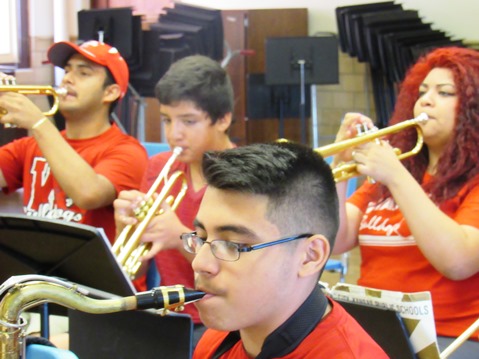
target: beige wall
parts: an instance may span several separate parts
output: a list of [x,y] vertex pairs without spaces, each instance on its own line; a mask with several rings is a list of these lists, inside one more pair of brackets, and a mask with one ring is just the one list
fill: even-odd
[[[479,32],[476,25],[479,17],[479,8],[477,0],[403,0],[395,2],[402,5],[404,9],[418,10],[421,17],[427,22],[432,22],[440,29],[444,29],[455,36],[469,40],[479,41]],[[226,1],[218,0],[180,0],[180,2],[205,6],[221,9],[228,9],[283,8],[303,7],[308,8],[310,34],[321,31],[337,32],[335,17],[335,8],[342,6],[347,6],[361,4],[382,2],[387,0],[230,0]]]

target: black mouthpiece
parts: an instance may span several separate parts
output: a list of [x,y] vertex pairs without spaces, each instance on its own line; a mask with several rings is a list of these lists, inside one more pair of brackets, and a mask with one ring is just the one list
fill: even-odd
[[134,296],[137,298],[137,309],[174,309],[203,298],[206,293],[204,292],[185,288],[179,284],[175,286],[161,286],[148,291],[139,293]]

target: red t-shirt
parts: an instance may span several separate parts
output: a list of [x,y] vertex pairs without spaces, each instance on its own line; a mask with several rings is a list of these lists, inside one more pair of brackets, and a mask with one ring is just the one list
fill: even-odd
[[[313,359],[324,358],[347,359],[351,358],[378,359],[389,358],[379,346],[349,314],[345,311],[343,307],[336,302],[329,300],[332,306],[332,310],[298,346],[291,352],[281,357],[283,359]],[[193,359],[205,359],[212,358],[217,349],[229,333],[210,329],[208,329],[201,338],[194,351]],[[240,340],[228,351],[219,358],[223,359],[251,359],[244,350],[242,341]]]
[[[111,243],[115,237],[115,226],[112,205],[92,210],[85,210],[80,208],[68,198],[50,171],[50,167],[43,156],[37,143],[33,137],[25,137],[9,143],[0,148],[0,166],[8,186],[3,189],[4,193],[8,193],[23,187],[24,191],[24,211],[27,215],[68,221],[90,225],[104,229]],[[67,139],[63,130],[62,135],[70,146],[98,173],[109,179],[114,186],[118,194],[121,190],[138,189],[147,164],[148,158],[145,150],[141,144],[134,138],[121,132],[117,125],[113,125],[107,131],[93,138],[77,140]]]
[[[456,281],[448,279],[436,270],[424,256],[417,245],[402,214],[393,199],[389,198],[380,202],[374,201],[371,184],[367,182],[347,201],[360,209],[364,215],[361,222],[359,232],[359,242],[361,254],[361,271],[358,284],[368,287],[406,292],[431,291],[437,334],[441,336],[457,337],[479,317],[479,273],[464,280]],[[441,210],[458,223],[479,228],[479,185],[469,190],[465,187],[452,199],[441,205]],[[422,181],[428,181],[432,178],[427,174]]]
[[[161,280],[161,286],[181,284],[189,288],[194,288],[194,273],[190,262],[176,249],[160,251],[155,258]],[[179,161],[175,161],[170,169],[169,176],[177,171],[185,172],[188,188],[181,202],[175,212],[182,223],[193,230],[193,222],[199,209],[200,204],[206,189],[206,186],[196,191],[193,188],[190,175],[189,166]],[[151,157],[149,162],[147,171],[144,177],[141,187],[141,191],[146,193],[150,188],[172,154],[172,152],[164,152]],[[191,314],[194,323],[201,323],[197,309],[194,305],[186,305],[183,313]],[[179,180],[173,188],[172,193],[176,195],[179,191],[181,185]],[[159,186],[158,191],[159,192],[163,186]]]

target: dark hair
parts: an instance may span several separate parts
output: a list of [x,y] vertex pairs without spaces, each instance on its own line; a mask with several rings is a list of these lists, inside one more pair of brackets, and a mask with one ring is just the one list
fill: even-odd
[[[479,142],[479,52],[471,49],[456,47],[447,47],[434,50],[422,57],[408,71],[398,94],[393,115],[389,124],[395,124],[413,117],[414,106],[419,97],[419,89],[420,85],[431,70],[435,68],[446,68],[452,72],[458,98],[458,104],[455,110],[456,114],[454,132],[451,139],[440,158],[434,180],[423,187],[431,194],[431,198],[437,203],[441,203],[455,196],[464,184],[479,174],[479,154],[476,147]],[[417,181],[421,183],[429,161],[427,149],[425,145],[418,155],[403,160],[403,163]],[[406,151],[414,147],[417,137],[416,131],[403,131],[389,139],[392,145]],[[383,188],[383,192],[386,196],[389,192]]]
[[[116,84],[116,82],[110,70],[105,66],[104,67],[106,73],[106,77],[104,81],[103,87],[104,89],[111,85]],[[118,98],[110,104],[109,111],[110,116],[114,111],[116,107],[119,102],[120,98]]]
[[230,79],[226,71],[221,67],[219,63],[212,59],[201,55],[192,55],[174,62],[170,68],[157,84],[155,88],[155,95],[161,104],[169,105],[182,101],[191,101],[201,110],[207,113],[211,119],[213,123],[227,114],[233,112],[233,91]]
[[306,146],[292,143],[272,143],[270,144],[255,144],[217,152],[206,152],[203,159],[203,171],[208,185],[219,189],[266,196],[268,200],[267,216],[272,223],[276,224],[283,234],[288,235],[303,233],[323,234],[329,241],[332,249],[337,232],[339,223],[338,199],[335,184],[330,167],[321,156]]

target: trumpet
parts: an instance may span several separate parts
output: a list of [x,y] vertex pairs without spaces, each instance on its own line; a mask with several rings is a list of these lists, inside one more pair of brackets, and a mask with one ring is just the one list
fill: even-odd
[[[339,142],[320,147],[313,150],[323,157],[327,157],[348,149],[374,140],[378,141],[382,137],[399,132],[406,129],[413,127],[417,130],[417,140],[415,145],[410,151],[402,153],[400,149],[396,148],[394,149],[399,160],[415,155],[421,150],[424,141],[420,124],[428,120],[428,115],[422,112],[419,116],[382,129],[363,133],[356,137]],[[339,182],[361,175],[357,170],[357,165],[354,161],[340,164],[332,170],[335,181]]]
[[[14,92],[25,95],[40,95],[53,96],[53,103],[50,109],[42,113],[46,117],[54,115],[58,111],[59,103],[59,97],[67,95],[67,89],[63,88],[57,88],[50,86],[23,85],[17,85],[12,81],[8,82],[4,81],[0,81],[0,92]],[[6,114],[7,112],[4,108],[0,108],[0,117]],[[16,127],[9,124],[5,124],[5,127]]]
[[[160,207],[162,203],[168,203],[174,212],[184,196],[188,188],[185,175],[182,171],[177,171],[168,178],[171,166],[182,151],[182,147],[175,147],[172,155],[167,162],[146,195],[146,200],[141,202],[139,207],[134,211],[135,217],[138,219],[139,223],[135,225],[129,225],[124,228],[113,244],[112,250],[121,266],[130,278],[134,279],[141,265],[140,258],[148,252],[151,247],[151,243],[141,243],[140,239],[147,226],[154,216],[162,214]],[[180,190],[176,197],[170,194],[177,181],[181,181],[181,185]],[[155,199],[153,198],[155,193],[161,184],[163,184],[163,188]]]

